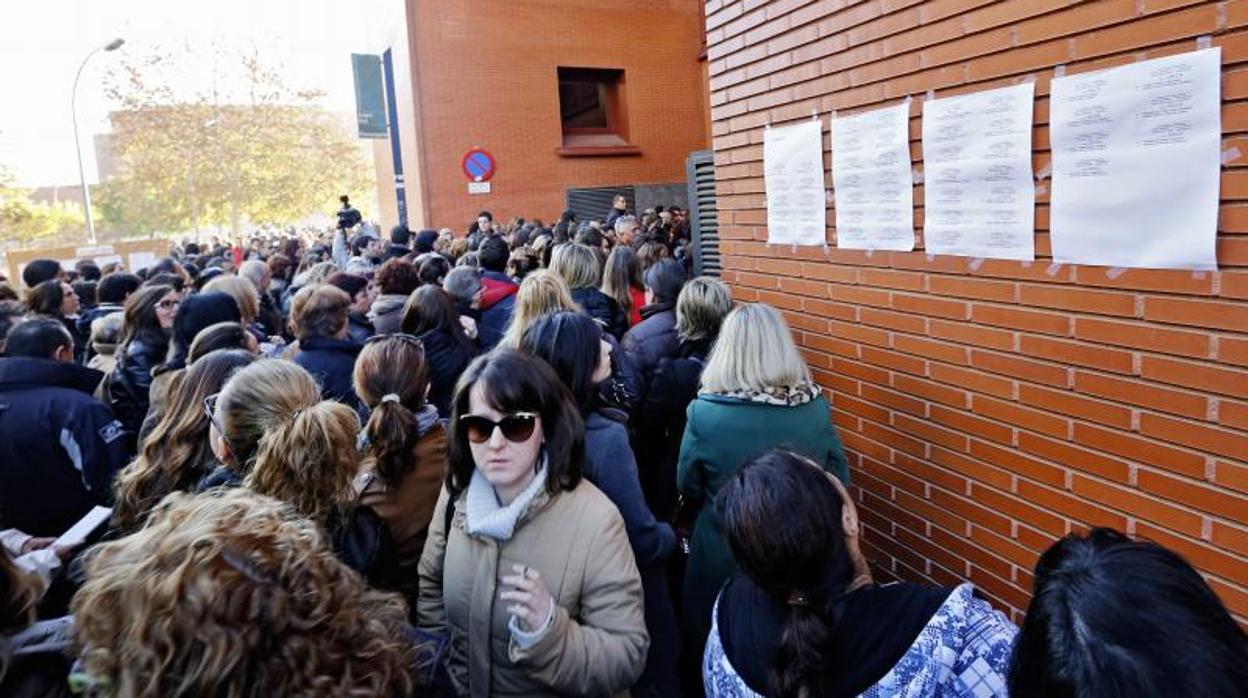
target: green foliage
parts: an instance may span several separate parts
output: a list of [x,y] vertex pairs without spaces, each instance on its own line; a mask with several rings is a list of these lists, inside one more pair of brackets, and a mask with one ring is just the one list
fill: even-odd
[[[112,114],[112,146],[119,162],[118,174],[100,186],[97,207],[110,227],[132,233],[183,231],[203,225],[223,226],[241,233],[243,222],[289,224],[316,213],[329,213],[341,192],[365,193],[373,188],[372,173],[350,128],[317,104],[322,93],[294,90],[254,54],[241,56],[209,46],[207,57],[190,50],[124,59],[105,82],[110,95],[122,108]],[[180,66],[209,59],[222,66],[211,85],[189,93],[179,82]]]
[[0,241],[15,242],[23,245],[42,238],[82,235],[85,228],[85,220],[82,207],[76,203],[64,202],[53,204],[31,201],[29,190],[15,186],[11,175],[0,167]]

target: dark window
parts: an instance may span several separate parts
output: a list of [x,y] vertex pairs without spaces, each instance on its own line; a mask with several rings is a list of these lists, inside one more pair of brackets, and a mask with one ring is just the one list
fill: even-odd
[[572,156],[585,155],[626,155],[640,153],[639,149],[628,141],[624,70],[615,69],[558,67],[558,76],[562,137],[562,145],[556,150],[562,155]]

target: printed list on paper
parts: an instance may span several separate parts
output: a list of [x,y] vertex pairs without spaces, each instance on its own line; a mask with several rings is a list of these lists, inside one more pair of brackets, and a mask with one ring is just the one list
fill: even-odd
[[1215,48],[1052,80],[1051,135],[1053,157],[1052,210],[1052,246],[1054,262],[1126,267],[1216,269],[1215,251],[1220,179],[1220,49]]
[[836,198],[835,209],[837,244],[839,248],[909,251],[914,249],[913,206],[913,187],[909,146],[909,100],[896,106],[853,115],[834,117],[832,128],[833,179]]
[[812,120],[790,126],[767,129],[764,140],[764,181],[766,194],[768,243],[779,244],[822,245],[826,242],[826,220],[822,136],[822,125],[820,121]]
[[1031,139],[1034,84],[1028,83],[1011,87],[925,102],[922,127],[925,176],[925,247],[928,253],[1034,261],[1034,211],[1035,189],[1031,165]]

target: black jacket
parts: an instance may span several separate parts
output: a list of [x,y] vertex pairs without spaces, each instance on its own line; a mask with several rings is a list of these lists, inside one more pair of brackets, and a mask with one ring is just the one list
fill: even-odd
[[642,485],[647,501],[657,517],[671,522],[676,506],[676,468],[686,423],[686,412],[689,404],[696,398],[701,374],[710,351],[712,340],[680,342],[675,356],[661,358],[655,370],[648,391],[634,421],[633,444],[639,466]]
[[351,341],[361,345],[376,333],[374,326],[366,317],[353,313],[349,314],[348,325],[348,339]]
[[642,321],[629,330],[622,339],[621,348],[636,373],[639,393],[638,399],[643,401],[660,359],[667,357],[674,356],[679,342],[677,333],[674,303],[656,303],[641,308]]
[[57,536],[70,527],[95,505],[111,502],[114,475],[129,459],[124,429],[105,405],[91,396],[102,378],[102,373],[78,365],[34,358],[1,358],[0,363],[0,528],[17,528],[35,536]]
[[477,353],[475,347],[461,344],[451,333],[443,330],[433,330],[420,336],[425,352],[425,356],[429,371],[431,389],[427,401],[437,407],[439,415],[445,419],[449,418],[456,384],[460,376]]
[[354,390],[352,379],[355,361],[362,347],[361,344],[345,339],[334,339],[322,337],[314,337],[299,342],[299,350],[293,361],[311,373],[321,387],[322,399],[338,401],[360,412],[360,402]]
[[571,296],[582,308],[587,314],[601,325],[606,332],[618,339],[622,338],[629,328],[628,317],[615,300],[598,289],[594,288],[579,288],[571,291]]
[[124,306],[113,304],[100,304],[95,307],[80,313],[76,321],[78,330],[83,336],[90,337],[91,325],[94,320],[117,312],[124,312]]
[[370,507],[361,505],[353,508],[347,513],[332,513],[327,525],[330,544],[339,560],[365,577],[371,586],[390,591],[397,589],[399,578],[399,569],[397,548],[386,524]]
[[169,341],[163,336],[146,336],[139,335],[123,347],[119,347],[116,365],[108,380],[107,396],[113,412],[125,427],[133,450],[133,443],[146,416],[150,405],[149,390],[153,379],[152,369],[165,361]]

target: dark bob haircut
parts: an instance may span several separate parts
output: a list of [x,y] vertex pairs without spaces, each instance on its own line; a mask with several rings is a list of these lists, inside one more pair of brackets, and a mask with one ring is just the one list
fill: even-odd
[[646,270],[643,276],[644,285],[654,293],[655,301],[661,303],[674,303],[678,299],[680,292],[687,281],[688,277],[681,263],[671,259],[662,259]]
[[1178,695],[1224,698],[1243,696],[1248,688],[1248,637],[1232,618],[1205,580],[1179,555],[1152,542],[1134,541],[1112,529],[1095,528],[1085,536],[1074,534],[1064,537],[1047,550],[1037,562],[1033,597],[1016,642],[1008,692],[1015,698],[1077,698],[1110,697],[1155,698]]
[[571,311],[561,311],[540,316],[525,332],[520,343],[520,348],[543,360],[552,367],[569,389],[583,414],[593,409],[597,390],[592,379],[600,360],[601,350],[602,329],[594,320],[583,314]]
[[453,498],[466,490],[476,467],[466,432],[460,425],[460,417],[470,414],[470,394],[479,383],[487,403],[500,413],[533,412],[540,415],[548,473],[545,490],[551,494],[574,489],[581,481],[584,458],[584,421],[570,393],[556,374],[544,361],[521,351],[499,349],[474,360],[460,377],[453,402],[448,441],[449,463],[447,486]]

